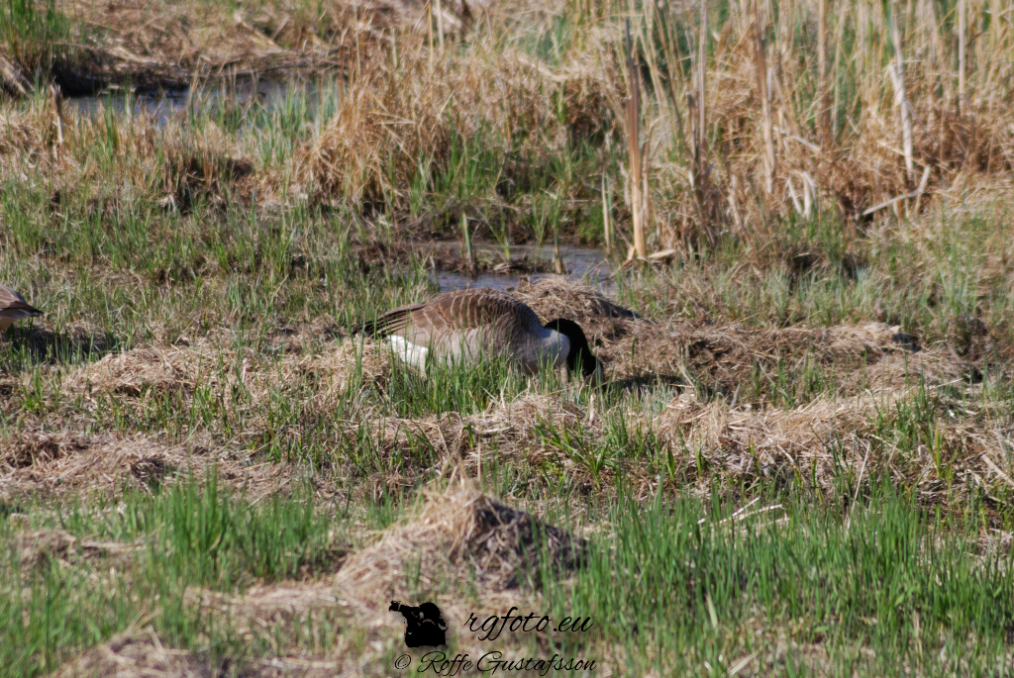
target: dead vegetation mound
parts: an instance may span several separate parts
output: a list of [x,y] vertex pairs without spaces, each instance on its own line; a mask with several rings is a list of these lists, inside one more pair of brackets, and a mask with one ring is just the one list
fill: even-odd
[[832,493],[843,479],[860,485],[874,477],[887,477],[917,490],[922,501],[939,501],[954,491],[969,492],[996,484],[1010,483],[1011,468],[998,455],[999,463],[991,457],[990,448],[1010,434],[1002,425],[981,426],[970,419],[974,414],[959,400],[921,386],[898,389],[889,387],[843,399],[821,398],[796,408],[735,406],[724,400],[701,403],[689,392],[672,401],[654,424],[660,440],[682,461],[687,478],[696,479],[697,490],[706,494],[713,474],[737,483],[762,479],[778,483],[799,482]]
[[12,557],[23,572],[46,566],[48,562],[57,560],[70,562],[87,558],[128,557],[139,545],[121,542],[108,542],[79,538],[64,530],[54,529],[37,529],[17,531],[8,545],[10,552],[4,561],[11,562]]
[[515,295],[546,320],[566,316],[582,325],[613,378],[621,380],[662,378],[689,384],[695,382],[712,391],[745,400],[767,398],[781,371],[795,380],[806,372],[835,386],[839,395],[855,394],[864,388],[900,387],[924,380],[934,385],[972,376],[973,366],[944,348],[922,349],[917,337],[905,333],[901,327],[872,322],[826,327],[751,328],[738,323],[716,325],[696,320],[653,324],[604,296],[600,291],[562,276],[551,276],[535,282],[522,281]]
[[[192,478],[200,484],[210,472],[217,471],[219,484],[226,488],[243,489],[250,498],[289,491],[294,483],[299,483],[303,473],[299,466],[268,463],[252,464],[244,457],[236,458],[227,454],[212,452],[215,444],[196,435],[184,444],[168,445],[144,435],[121,437],[109,433],[93,436],[26,432],[0,438],[3,465],[0,469],[0,500],[9,501],[24,497],[39,499],[58,497],[117,497],[127,488],[146,491],[176,480]],[[57,450],[53,453],[27,453],[40,447],[45,450]]]
[[386,346],[371,339],[359,337],[339,343],[325,343],[320,352],[302,354],[315,339],[312,323],[309,329],[284,333],[281,341],[272,347],[273,351],[285,353],[277,361],[248,348],[234,350],[225,342],[209,338],[166,347],[140,347],[105,356],[100,360],[73,370],[63,379],[62,390],[71,397],[84,397],[85,405],[94,408],[100,395],[115,397],[118,402],[140,406],[146,399],[176,395],[188,403],[197,389],[208,391],[227,403],[245,407],[256,405],[278,389],[279,381],[287,388],[298,388],[306,380],[316,402],[321,408],[330,408],[351,387],[358,385],[384,387],[389,376],[391,355]]
[[[691,394],[684,394],[668,405],[658,420],[658,431],[661,439],[677,450],[691,450],[702,453],[719,472],[740,476],[770,475],[772,469],[786,466],[809,477],[817,475],[823,480],[830,480],[831,447],[842,444],[848,449],[854,441],[868,434],[873,424],[873,415],[877,407],[891,407],[890,395],[881,400],[871,397],[843,402],[817,400],[797,409],[765,408],[757,410],[732,407],[725,401],[699,405]],[[820,462],[820,473],[815,474],[813,464]]]
[[514,295],[542,316],[551,317],[577,317],[585,320],[601,317],[631,319],[640,318],[635,312],[618,305],[603,295],[593,287],[579,283],[569,276],[556,275],[543,277],[534,282],[527,279],[521,280]]
[[635,312],[619,305],[605,296],[598,290],[566,276],[547,276],[534,282],[522,278],[514,295],[537,313],[543,322],[562,317],[573,320],[581,326],[599,356],[609,363],[608,368],[615,370],[614,374],[626,376],[629,371],[622,366],[630,357],[629,348],[625,355],[619,350],[614,350],[624,339],[653,334],[652,323],[643,319]]
[[82,653],[51,674],[53,678],[75,678],[81,676],[113,676],[117,678],[139,677],[152,678],[203,678],[214,675],[225,675],[227,667],[216,666],[208,661],[203,661],[191,651],[166,647],[150,627],[140,628],[133,627],[107,641]]
[[85,407],[98,408],[103,395],[115,398],[118,403],[140,408],[150,399],[177,395],[183,403],[190,403],[196,391],[201,390],[232,406],[250,408],[277,389],[279,376],[283,382],[297,373],[298,356],[287,358],[277,364],[250,348],[232,349],[225,333],[219,336],[206,337],[192,343],[185,341],[177,345],[139,347],[107,355],[100,360],[71,371],[64,380],[62,386],[64,393],[72,397],[82,397]]
[[83,449],[85,445],[80,439],[76,439],[66,435],[57,435],[36,431],[28,431],[16,434],[3,445],[4,450],[0,455],[0,462],[9,469],[21,469],[61,459],[77,450]]
[[545,523],[524,512],[511,508],[472,490],[462,489],[442,494],[429,494],[417,519],[390,529],[379,542],[353,555],[340,573],[340,581],[372,600],[380,600],[409,593],[407,574],[419,568],[420,576],[430,582],[450,581],[458,578],[462,581],[475,581],[484,588],[495,590],[513,589],[523,585],[541,569],[555,571],[561,576],[579,566],[586,543],[565,531]]
[[938,384],[969,372],[970,367],[944,349],[920,350],[917,339],[883,323],[870,322],[825,328],[796,327],[754,330],[737,324],[714,327],[696,327],[688,323],[674,328],[665,335],[645,336],[632,349],[642,371],[653,365],[673,365],[673,347],[683,354],[685,363],[706,387],[717,392],[749,399],[770,395],[781,379],[800,380],[806,376],[820,384],[819,389],[835,391],[840,395],[852,395],[867,386],[882,387],[927,379]]
[[65,390],[74,393],[107,393],[138,398],[150,392],[161,394],[176,392],[190,393],[199,380],[199,365],[194,364],[192,360],[182,359],[186,350],[174,347],[165,349],[140,348],[116,354],[109,354],[99,361],[70,374],[64,382]]
[[301,360],[299,368],[303,374],[313,379],[316,383],[316,391],[315,399],[323,407],[331,407],[352,385],[373,386],[383,389],[391,373],[391,353],[385,345],[367,337],[357,336],[340,343],[331,350]]

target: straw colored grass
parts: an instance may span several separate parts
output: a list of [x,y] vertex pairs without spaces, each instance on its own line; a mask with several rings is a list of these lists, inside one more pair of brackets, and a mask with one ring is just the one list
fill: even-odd
[[[386,214],[412,231],[456,225],[461,212],[484,224],[499,209],[518,235],[544,237],[534,226],[545,190],[558,202],[563,226],[576,231],[592,215],[602,215],[600,181],[572,175],[575,152],[585,154],[581,174],[602,174],[613,200],[622,239],[629,229],[629,180],[620,169],[625,133],[621,115],[628,90],[621,22],[632,15],[635,56],[644,68],[641,144],[646,152],[647,233],[651,248],[698,246],[697,236],[742,238],[761,244],[777,238],[784,219],[823,216],[862,226],[873,216],[917,214],[931,205],[956,199],[985,201],[1012,183],[1014,136],[1004,116],[1014,97],[1007,64],[1014,34],[1004,19],[986,20],[984,4],[969,8],[969,25],[988,25],[966,51],[966,89],[960,102],[952,65],[958,61],[952,19],[926,4],[898,9],[905,92],[898,90],[888,72],[898,64],[887,9],[850,2],[835,11],[818,37],[817,0],[799,0],[773,18],[755,5],[735,3],[720,17],[713,15],[703,52],[707,62],[686,67],[684,49],[699,51],[697,6],[646,8],[619,1],[591,11],[553,2],[535,7],[510,3],[464,9],[451,2],[431,24],[424,5],[397,2],[341,3],[318,12],[298,3],[274,2],[229,13],[215,5],[185,8],[156,2],[153,20],[133,23],[136,7],[58,3],[58,12],[98,29],[82,67],[94,68],[98,82],[133,77],[199,82],[228,66],[245,73],[301,71],[342,83],[337,109],[278,163],[260,167],[212,130],[171,126],[164,133],[125,128],[120,137],[152,197],[185,207],[193,194],[208,194],[217,202],[234,193],[272,205],[305,195],[318,203]],[[14,123],[0,138],[0,158],[11,143],[56,181],[64,165],[44,157],[67,154],[81,167],[92,141],[68,120],[68,149],[52,148],[58,125],[52,112]],[[700,162],[692,157],[693,122],[687,96],[706,112]],[[817,44],[827,44],[824,81],[816,83]],[[758,27],[765,40],[765,73],[758,76]],[[696,82],[703,66],[708,84],[700,103]],[[63,188],[82,179],[67,168]],[[148,135],[157,143],[130,140]],[[148,156],[165,157],[157,167]]]
[[[101,4],[59,0],[43,22],[0,23],[1,276],[46,312],[0,338],[0,548],[24,569],[0,569],[21,672],[63,675],[388,675],[405,626],[388,601],[436,601],[451,626],[453,652],[577,648],[644,676],[685,664],[701,673],[789,671],[794,649],[814,672],[882,671],[892,651],[926,672],[952,661],[949,628],[986,630],[930,602],[987,610],[1003,629],[1006,578],[1009,546],[1014,469],[1011,370],[1014,340],[1009,193],[1014,181],[1010,20],[991,3],[838,3],[821,21],[819,0],[793,0],[768,16],[765,3],[411,3],[403,1]],[[565,316],[581,324],[606,368],[606,384],[478,369],[426,378],[394,360],[386,344],[346,333],[354,320],[435,294],[434,271],[545,271],[549,262],[518,259],[515,242],[599,241],[603,223],[613,223],[614,271],[598,289],[559,275],[519,281],[513,293],[546,321]],[[461,630],[470,613],[571,609],[599,615],[588,638],[534,637],[483,643]],[[63,97],[115,84],[150,90],[193,83],[187,108],[81,110]],[[974,536],[948,553],[963,579],[941,583],[921,554],[964,518]],[[650,259],[622,264],[635,201],[642,204]],[[307,75],[270,98],[245,97],[246,76]],[[463,232],[498,243],[464,263],[457,244],[431,240]],[[641,97],[634,102],[623,37],[628,18]],[[625,158],[643,151],[643,186],[631,187]],[[796,588],[786,552],[803,555],[805,589]],[[772,510],[729,512],[769,496]],[[877,493],[885,484],[916,506],[902,505]],[[815,589],[838,578],[830,603]],[[1003,634],[980,634],[1002,652]]]
[[[495,49],[485,41],[473,46],[467,59],[444,53],[434,58],[419,38],[403,37],[395,63],[374,60],[369,71],[351,82],[335,115],[315,140],[307,158],[308,179],[322,201],[406,208],[413,185],[427,186],[454,171],[463,172],[473,153],[482,153],[501,167],[481,167],[481,175],[494,182],[501,194],[527,184],[527,175],[553,152],[561,152],[575,133],[590,134],[606,128],[609,113],[602,89],[606,85],[586,70],[550,72],[540,63],[515,48]],[[566,100],[567,118],[561,120],[554,103]]]
[[0,460],[4,467],[0,479],[0,496],[4,501],[49,500],[72,498],[111,499],[128,490],[146,491],[191,478],[201,481],[212,472],[216,472],[220,484],[226,488],[245,491],[251,499],[280,492],[287,493],[306,476],[306,470],[296,466],[252,462],[248,457],[223,453],[213,441],[199,437],[182,444],[165,444],[149,436],[104,434],[94,436],[31,432],[3,437],[2,442],[5,451]]
[[195,653],[165,647],[151,628],[132,629],[68,662],[51,675],[69,678],[76,676],[97,676],[101,675],[123,677],[143,676],[147,678],[166,678],[171,677],[187,678],[203,676],[216,668],[200,660]]

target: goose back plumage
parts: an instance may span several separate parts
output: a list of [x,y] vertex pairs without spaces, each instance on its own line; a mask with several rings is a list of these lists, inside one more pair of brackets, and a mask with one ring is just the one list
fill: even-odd
[[519,363],[528,371],[537,372],[540,364],[548,362],[555,366],[559,365],[569,349],[568,338],[543,326],[535,312],[526,305],[507,293],[489,289],[465,289],[444,294],[424,303],[409,305],[394,309],[360,328],[375,336],[388,337],[397,351],[404,352],[407,360],[421,367],[430,352],[457,361],[473,363],[485,356],[505,355]]

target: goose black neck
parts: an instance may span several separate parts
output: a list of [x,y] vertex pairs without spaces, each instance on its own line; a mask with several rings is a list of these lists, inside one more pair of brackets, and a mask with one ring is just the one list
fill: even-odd
[[582,329],[577,323],[565,318],[559,318],[546,324],[545,327],[556,331],[568,338],[570,345],[566,360],[568,370],[572,372],[579,370],[586,378],[595,374],[598,363],[596,358],[591,351],[587,338]]

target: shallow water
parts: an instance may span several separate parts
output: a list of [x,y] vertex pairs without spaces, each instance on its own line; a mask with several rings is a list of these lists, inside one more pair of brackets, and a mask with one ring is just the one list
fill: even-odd
[[[283,82],[263,80],[242,80],[230,84],[211,87],[186,88],[179,90],[168,90],[157,93],[136,94],[116,88],[94,95],[68,98],[65,104],[83,116],[95,116],[109,111],[121,116],[129,110],[135,115],[151,115],[159,126],[165,125],[171,117],[191,108],[198,111],[209,109],[226,102],[242,105],[257,103],[269,111],[282,102],[299,85]],[[317,99],[315,88],[307,88],[308,104],[313,105]]]
[[[611,287],[611,267],[603,252],[597,248],[567,245],[560,245],[559,252],[567,274],[588,284],[598,287],[604,291]],[[431,273],[441,292],[463,289],[483,287],[504,290],[515,288],[523,277],[536,281],[554,273],[535,273],[513,272],[503,274],[485,273],[472,277],[460,273],[438,270]],[[530,261],[537,260],[552,263],[555,257],[554,248],[550,246],[517,245],[510,248],[512,259],[526,256]],[[476,245],[475,251],[501,252],[495,245]]]

